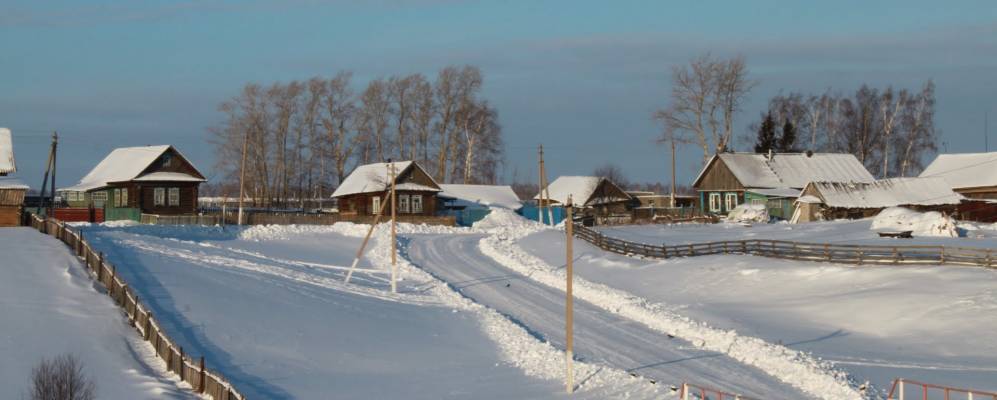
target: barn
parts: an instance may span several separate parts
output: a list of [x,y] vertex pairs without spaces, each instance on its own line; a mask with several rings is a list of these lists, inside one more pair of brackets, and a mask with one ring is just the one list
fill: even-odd
[[28,187],[19,181],[9,175],[16,172],[16,166],[13,149],[12,134],[10,130],[6,128],[0,128],[0,227],[18,226],[20,223],[24,200]]
[[442,191],[440,186],[423,168],[413,161],[397,161],[399,162],[367,164],[357,167],[339,186],[331,196],[337,200],[340,215],[376,215],[380,209],[383,201],[387,200],[391,188],[390,167],[393,163],[395,174],[395,189],[397,197],[397,213],[401,216],[437,216],[437,194]]
[[875,180],[865,167],[851,154],[821,153],[721,153],[712,157],[692,184],[699,195],[699,202],[702,213],[723,215],[742,203],[765,204],[771,216],[789,219],[793,212],[793,204],[802,189],[811,181],[851,183],[869,183]]
[[[549,184],[545,194],[544,205],[559,206],[566,205],[569,195],[572,199],[574,207],[585,217],[593,218],[595,223],[620,222],[629,221],[631,217],[631,209],[635,206],[636,200],[629,194],[613,182],[603,177],[585,176],[561,176]],[[540,194],[536,194],[534,200],[540,201]]]
[[196,213],[199,186],[206,179],[188,159],[173,147],[167,145],[116,148],[74,186],[58,189],[62,197],[70,207],[82,209],[103,209],[104,220],[140,220],[142,214],[167,215],[188,215]]
[[942,211],[950,214],[954,213],[965,198],[951,189],[945,181],[940,178],[892,178],[866,183],[810,182],[803,190],[798,200],[799,205],[792,219],[793,223],[846,218],[856,219],[874,216],[884,208],[900,206],[922,211]]
[[923,177],[935,177],[944,179],[954,191],[970,199],[978,199],[997,200],[997,152],[982,153],[941,154],[918,176]]

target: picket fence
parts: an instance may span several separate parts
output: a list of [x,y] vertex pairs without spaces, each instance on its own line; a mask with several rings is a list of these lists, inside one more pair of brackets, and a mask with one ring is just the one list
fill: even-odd
[[604,250],[623,255],[636,255],[651,258],[689,257],[722,254],[744,254],[783,259],[816,261],[862,265],[870,264],[883,265],[911,265],[915,264],[930,265],[949,264],[995,268],[994,249],[922,245],[900,245],[896,246],[878,245],[811,243],[780,240],[758,239],[710,242],[682,245],[657,245],[633,242],[607,236],[595,230],[576,224],[574,230],[576,236]]
[[52,236],[60,240],[70,247],[76,256],[80,257],[86,266],[92,278],[99,282],[106,288],[108,296],[123,310],[129,321],[142,337],[152,345],[158,357],[165,362],[169,371],[177,374],[182,381],[189,383],[196,392],[215,400],[246,400],[220,373],[207,369],[204,356],[196,358],[185,353],[183,348],[175,344],[162,329],[150,310],[140,302],[139,297],[116,271],[115,266],[105,260],[102,253],[94,250],[79,231],[67,226],[65,222],[32,214],[30,221],[31,226],[41,232]]

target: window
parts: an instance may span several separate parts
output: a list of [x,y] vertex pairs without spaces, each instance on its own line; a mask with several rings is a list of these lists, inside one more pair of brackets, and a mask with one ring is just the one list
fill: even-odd
[[398,195],[398,211],[401,213],[410,213],[409,201],[410,195]]
[[174,187],[168,189],[168,194],[169,206],[180,206],[180,192],[179,188]]
[[709,211],[714,212],[721,212],[721,197],[720,193],[709,193]]
[[422,195],[411,195],[410,199],[411,207],[411,213],[416,214],[420,214],[423,212],[422,201]]
[[127,207],[128,205],[128,190],[128,188],[121,189],[121,202],[120,206],[123,207]]
[[738,193],[725,193],[725,203],[727,211],[733,210],[738,204]]
[[154,206],[161,206],[165,205],[165,188],[158,187],[154,189]]
[[121,190],[119,189],[112,189],[113,196],[113,200],[112,205],[115,207],[120,207],[122,203],[121,202]]
[[70,191],[69,192],[65,192],[66,200],[71,202],[73,201],[77,201],[76,196],[76,192]]
[[163,165],[164,166],[169,166],[171,165],[172,155],[171,153],[167,152],[162,155]]
[[372,200],[372,204],[371,215],[375,215],[379,214],[381,206],[381,198],[377,196],[371,198]]
[[107,200],[107,191],[100,191],[98,192],[92,192],[91,196],[94,208],[102,208]]

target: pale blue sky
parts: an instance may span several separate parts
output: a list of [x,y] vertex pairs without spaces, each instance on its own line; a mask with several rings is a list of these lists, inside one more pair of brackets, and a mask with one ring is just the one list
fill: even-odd
[[[829,87],[849,93],[862,83],[917,88],[928,78],[936,80],[938,101],[936,122],[951,152],[983,151],[983,113],[988,110],[997,132],[997,6],[991,1],[964,1],[953,5],[935,1],[870,2],[866,1],[805,2],[789,1],[716,2],[471,1],[389,0],[362,2],[336,1],[84,1],[0,2],[0,125],[13,128],[21,178],[38,187],[47,149],[47,131],[58,130],[63,138],[59,162],[59,185],[73,183],[115,146],[174,143],[210,176],[214,160],[205,129],[220,120],[216,105],[235,94],[247,82],[271,83],[353,70],[359,86],[372,77],[418,72],[433,76],[438,69],[451,63],[480,65],[486,77],[483,94],[498,107],[507,145],[506,178],[535,179],[535,147],[541,140],[547,148],[549,174],[586,174],[601,163],[616,162],[636,181],[665,181],[668,173],[665,149],[651,143],[659,130],[648,116],[667,102],[669,68],[699,54],[746,55],[753,78],[760,81],[735,124],[743,132],[770,96],[781,90],[819,92]],[[689,147],[679,161],[679,180],[688,181],[695,175],[699,151]]]

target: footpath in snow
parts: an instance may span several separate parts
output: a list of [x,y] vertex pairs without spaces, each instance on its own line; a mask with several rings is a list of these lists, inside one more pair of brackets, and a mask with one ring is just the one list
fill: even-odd
[[[936,266],[854,266],[772,259],[740,255],[645,260],[611,254],[582,241],[575,240],[575,270],[579,277],[661,304],[668,304],[674,312],[705,322],[718,329],[730,329],[827,360],[859,382],[867,380],[882,390],[896,377],[983,390],[997,391],[997,342],[987,332],[997,331],[997,271],[974,267]],[[869,220],[791,226],[778,224],[750,226],[698,225],[618,227],[601,229],[607,235],[666,242],[715,240],[762,235],[805,241],[853,242],[879,239],[869,237]],[[519,239],[515,247],[551,265],[563,265],[564,231],[545,230]],[[981,237],[921,239],[938,243],[995,248],[995,240],[985,235]]]
[[[563,354],[499,314],[459,296],[441,282],[399,258],[401,281],[398,295],[390,292],[388,278],[390,246],[385,225],[378,228],[370,249],[349,285],[341,282],[368,226],[343,223],[330,226],[262,226],[240,230],[235,228],[134,226],[128,227],[83,227],[92,245],[101,250],[153,310],[171,336],[191,354],[204,354],[250,398],[322,398],[359,399],[404,397],[414,399],[464,398],[493,399],[542,399],[563,397]],[[572,398],[653,398],[662,396],[661,389],[619,371],[609,372],[580,363],[579,371],[593,376],[586,387]],[[457,232],[461,230],[401,225],[402,232]]]
[[151,348],[137,336],[120,311],[109,298],[95,289],[84,268],[63,243],[30,228],[2,228],[0,232],[0,306],[0,385],[4,398],[17,399],[28,395],[30,370],[43,358],[50,358],[66,353],[75,354],[84,365],[84,371],[97,385],[97,399],[179,399],[192,398],[191,392],[180,387],[178,382],[166,375],[165,366],[152,352]]

